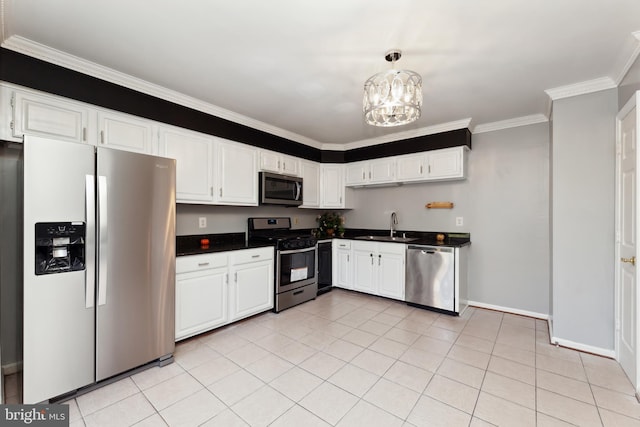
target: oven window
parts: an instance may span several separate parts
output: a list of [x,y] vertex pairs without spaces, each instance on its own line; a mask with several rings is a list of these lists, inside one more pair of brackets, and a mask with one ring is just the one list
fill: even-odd
[[283,254],[280,255],[280,278],[279,285],[281,286],[285,286],[295,282],[315,277],[315,250],[297,253]]

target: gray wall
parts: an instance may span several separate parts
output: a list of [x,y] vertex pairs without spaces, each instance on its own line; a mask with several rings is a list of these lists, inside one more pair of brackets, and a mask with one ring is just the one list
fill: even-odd
[[640,90],[640,57],[638,57],[632,65],[622,81],[619,86],[618,91],[618,109],[620,110],[626,103],[630,98],[636,91]]
[[[471,233],[469,292],[469,299],[488,304],[545,314],[549,311],[549,132],[547,123],[533,125],[473,135],[473,149],[469,154],[469,177],[464,181],[404,185],[399,187],[355,189],[353,203],[355,209],[346,213],[347,227],[366,228],[389,228],[389,212],[396,210],[399,220],[398,229],[449,232],[463,231]],[[425,209],[424,205],[432,201],[452,201],[455,205],[453,209]],[[454,219],[459,216],[464,217],[464,226],[456,227]]]
[[[247,217],[273,216],[292,217],[292,228],[302,228],[311,229],[317,227],[316,216],[325,210],[293,208],[270,206],[248,207],[178,204],[176,215],[176,235],[207,234],[238,232],[247,232]],[[207,228],[198,227],[199,216],[207,218]]]
[[555,101],[553,109],[552,156],[552,227],[553,334],[558,338],[605,349],[614,349],[614,228],[615,156],[615,116],[618,110],[617,89],[612,89]]

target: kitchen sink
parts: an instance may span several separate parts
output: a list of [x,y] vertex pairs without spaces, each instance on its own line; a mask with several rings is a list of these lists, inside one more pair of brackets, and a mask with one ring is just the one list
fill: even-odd
[[364,236],[359,236],[354,239],[361,240],[381,241],[390,242],[398,242],[402,243],[407,242],[411,242],[419,239],[417,238],[406,237],[392,236],[383,236],[369,235]]

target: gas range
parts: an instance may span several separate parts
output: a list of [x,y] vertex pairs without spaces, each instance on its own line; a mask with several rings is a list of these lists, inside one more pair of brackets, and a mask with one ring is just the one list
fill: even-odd
[[264,242],[273,244],[277,250],[289,250],[310,248],[316,246],[316,239],[308,231],[298,230],[291,230],[291,218],[279,217],[273,218],[248,218],[248,239],[250,243]]
[[275,271],[275,303],[274,311],[278,312],[316,298],[317,294],[317,266],[316,239],[307,232],[291,230],[291,219],[286,217],[273,217],[269,218],[248,218],[248,237],[249,243],[263,243],[267,242],[276,246]]

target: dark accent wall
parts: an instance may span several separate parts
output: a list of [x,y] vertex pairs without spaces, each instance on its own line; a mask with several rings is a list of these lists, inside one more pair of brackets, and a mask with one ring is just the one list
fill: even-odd
[[196,110],[127,88],[19,53],[0,47],[0,80],[102,107],[212,135],[309,160],[326,163],[340,163],[384,157],[463,145],[471,146],[471,132],[467,129],[463,129],[418,137],[345,151],[336,151],[322,150]]

